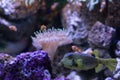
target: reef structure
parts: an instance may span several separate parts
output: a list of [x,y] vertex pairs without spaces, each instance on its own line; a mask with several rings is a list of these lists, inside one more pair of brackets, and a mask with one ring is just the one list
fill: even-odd
[[96,47],[108,49],[112,40],[112,38],[113,38],[115,33],[115,29],[109,26],[105,25],[98,21],[92,26],[92,28],[89,33],[88,38],[88,42],[91,46],[92,47]]
[[3,80],[4,72],[4,68],[7,62],[12,59],[12,56],[9,55],[4,53],[0,53],[0,80]]
[[51,65],[50,60],[46,52],[44,51],[37,50],[39,51],[30,52],[22,53],[8,62],[4,68],[4,80],[50,80],[51,78]]
[[35,13],[36,13],[40,6],[40,1],[42,0],[1,0],[0,3],[0,14],[4,15],[12,19],[18,19],[25,18],[29,16],[34,14]]
[[73,40],[73,43],[81,45],[82,44],[86,43],[87,42],[86,38],[87,40],[88,32],[87,28],[88,30],[88,28],[85,24],[84,20],[81,15],[82,11],[81,13],[81,5],[77,3],[69,3],[63,8],[62,13],[62,20],[61,20],[63,25],[69,32],[69,36],[71,36]]

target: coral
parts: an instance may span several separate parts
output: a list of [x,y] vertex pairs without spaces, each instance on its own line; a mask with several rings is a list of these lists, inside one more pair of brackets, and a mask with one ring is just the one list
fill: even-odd
[[115,31],[115,29],[106,25],[102,24],[101,22],[97,21],[92,27],[92,28],[89,33],[88,37],[88,41],[91,46],[92,47],[96,47],[105,48],[109,48],[111,42],[113,37],[114,37]]
[[[111,2],[108,6],[108,11],[107,15],[108,15],[105,21],[107,25],[111,26],[117,28],[115,27],[120,27],[120,9],[119,11],[120,6],[118,5],[120,5],[120,1],[118,0],[113,0],[112,3]],[[119,29],[120,28],[116,29],[119,30]]]
[[[7,15],[9,18],[14,19],[18,19],[27,17],[35,13],[37,13],[35,12],[39,9],[40,5],[39,5],[41,0],[1,0],[0,3],[0,10],[1,10],[0,14]],[[32,14],[29,14],[30,13]]]
[[[13,21],[15,20],[11,20],[4,18],[6,17],[1,17],[0,15],[0,34],[4,35],[2,36],[4,37],[0,39],[3,39],[4,38],[11,41],[20,40],[24,37],[28,37],[29,36],[34,32],[35,28],[34,24],[35,25],[36,18],[35,14],[34,16],[29,16],[29,18],[21,19]],[[9,26],[10,27],[11,26],[15,26],[17,29],[17,31],[10,30]]]
[[12,59],[12,56],[9,55],[4,53],[0,53],[0,80],[3,79],[4,73],[4,67],[7,62],[11,59]]
[[30,52],[22,53],[7,63],[4,69],[4,71],[5,75],[4,80],[50,80],[51,78],[50,74],[51,72],[51,65],[50,60],[46,52],[44,51],[37,50],[39,51]]
[[51,60],[53,60],[55,53],[55,52],[59,46],[60,46],[72,43],[72,40],[69,36],[68,38],[68,34],[67,30],[57,29],[47,29],[49,30],[45,30],[42,32],[35,32],[35,36],[37,37],[32,37],[33,43],[32,43],[34,47],[36,47],[38,49],[44,49],[42,50],[47,51],[49,56]]
[[65,28],[69,31],[69,37],[70,35],[73,40],[73,43],[78,44],[82,44],[87,42],[86,39],[88,35],[87,26],[85,24],[84,20],[81,16],[82,11],[81,13],[80,9],[81,11],[80,5],[74,4],[68,4],[63,8],[62,13],[62,23]]

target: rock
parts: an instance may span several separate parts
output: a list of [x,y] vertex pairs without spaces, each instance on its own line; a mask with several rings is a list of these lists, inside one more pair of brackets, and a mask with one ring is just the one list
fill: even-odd
[[92,27],[92,28],[89,33],[88,38],[88,43],[89,43],[91,47],[95,47],[104,48],[108,49],[109,47],[115,32],[115,28],[114,30],[113,28],[103,24],[101,22],[97,21]]
[[82,80],[81,77],[82,76],[80,76],[74,71],[72,71],[66,78],[66,79],[71,80]]
[[16,56],[16,55],[24,50],[25,50],[29,43],[28,39],[24,38],[26,39],[20,39],[22,40],[12,42],[8,41],[3,40],[5,41],[0,41],[1,42],[0,45],[1,45],[0,48],[0,52],[5,53],[7,53],[11,55]]
[[[0,17],[0,34],[2,34],[2,38],[12,41],[15,41],[20,40],[24,37],[28,37],[33,33],[35,29],[35,25],[36,17],[35,16],[31,16],[31,17],[24,19],[13,21],[11,21],[2,17]],[[15,26],[17,30],[16,31],[12,30],[10,30],[9,26]]]
[[120,41],[118,41],[116,45],[116,47],[115,52],[116,56],[120,57]]
[[32,15],[36,13],[40,6],[40,1],[42,0],[1,0],[0,3],[0,14],[5,15],[3,16],[7,16],[7,18],[14,19],[18,19],[25,18]]
[[105,69],[103,74],[107,77],[112,77],[113,76],[113,72],[108,69]]
[[110,77],[108,77],[104,80],[115,80]]
[[108,15],[106,19],[105,20],[106,24],[113,27],[119,27],[120,25],[120,9],[119,11],[120,5],[120,1],[118,0],[112,0],[112,3],[109,3],[108,8],[108,12],[107,13]]
[[120,80],[120,58],[116,58],[117,62],[117,65],[115,71],[114,71],[112,76],[107,77],[105,80]]
[[13,57],[9,55],[4,53],[0,53],[0,79],[4,80],[3,79],[4,73],[4,67],[7,62],[8,61]]
[[68,80],[70,79],[66,79],[65,76],[61,76],[54,79],[55,80]]
[[55,80],[83,80],[80,78],[82,77],[78,75],[77,72],[73,71],[71,73],[70,71],[70,75],[69,73],[65,78],[65,76],[61,76],[54,79]]
[[99,57],[102,58],[111,58],[111,57],[108,50],[106,49],[98,48],[94,48],[97,49],[99,53]]
[[5,75],[4,80],[50,80],[51,78],[51,65],[50,60],[46,52],[44,51],[40,51],[41,50],[37,51],[31,52],[22,53],[7,63],[4,70]]
[[88,34],[87,27],[85,24],[84,20],[81,16],[81,12],[82,14],[81,10],[81,6],[77,4],[68,4],[63,8],[62,13],[62,23],[65,28],[68,29],[69,33],[69,34],[73,39],[73,43],[77,44],[81,44],[86,43],[86,39]]

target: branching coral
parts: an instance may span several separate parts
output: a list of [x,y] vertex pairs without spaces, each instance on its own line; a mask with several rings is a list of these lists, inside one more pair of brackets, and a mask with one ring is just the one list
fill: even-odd
[[72,40],[69,36],[68,38],[68,34],[67,30],[55,29],[49,29],[44,31],[43,30],[43,34],[42,32],[37,32],[35,33],[36,37],[32,37],[33,42],[33,46],[34,46],[38,49],[42,49],[48,52],[48,54],[51,60],[53,60],[55,53],[56,49],[60,46],[62,45],[69,44],[73,41]]
[[98,47],[108,49],[110,46],[110,42],[111,44],[112,38],[113,38],[115,33],[115,29],[109,26],[105,25],[98,21],[92,26],[92,28],[89,32],[88,39],[88,43],[89,43],[91,47],[97,48]]

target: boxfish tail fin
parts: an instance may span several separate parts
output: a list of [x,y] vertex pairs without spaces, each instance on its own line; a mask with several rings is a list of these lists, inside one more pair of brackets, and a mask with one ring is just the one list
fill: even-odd
[[105,66],[111,71],[115,71],[117,64],[117,60],[115,59],[110,58],[112,59],[98,59],[99,63],[104,65]]

